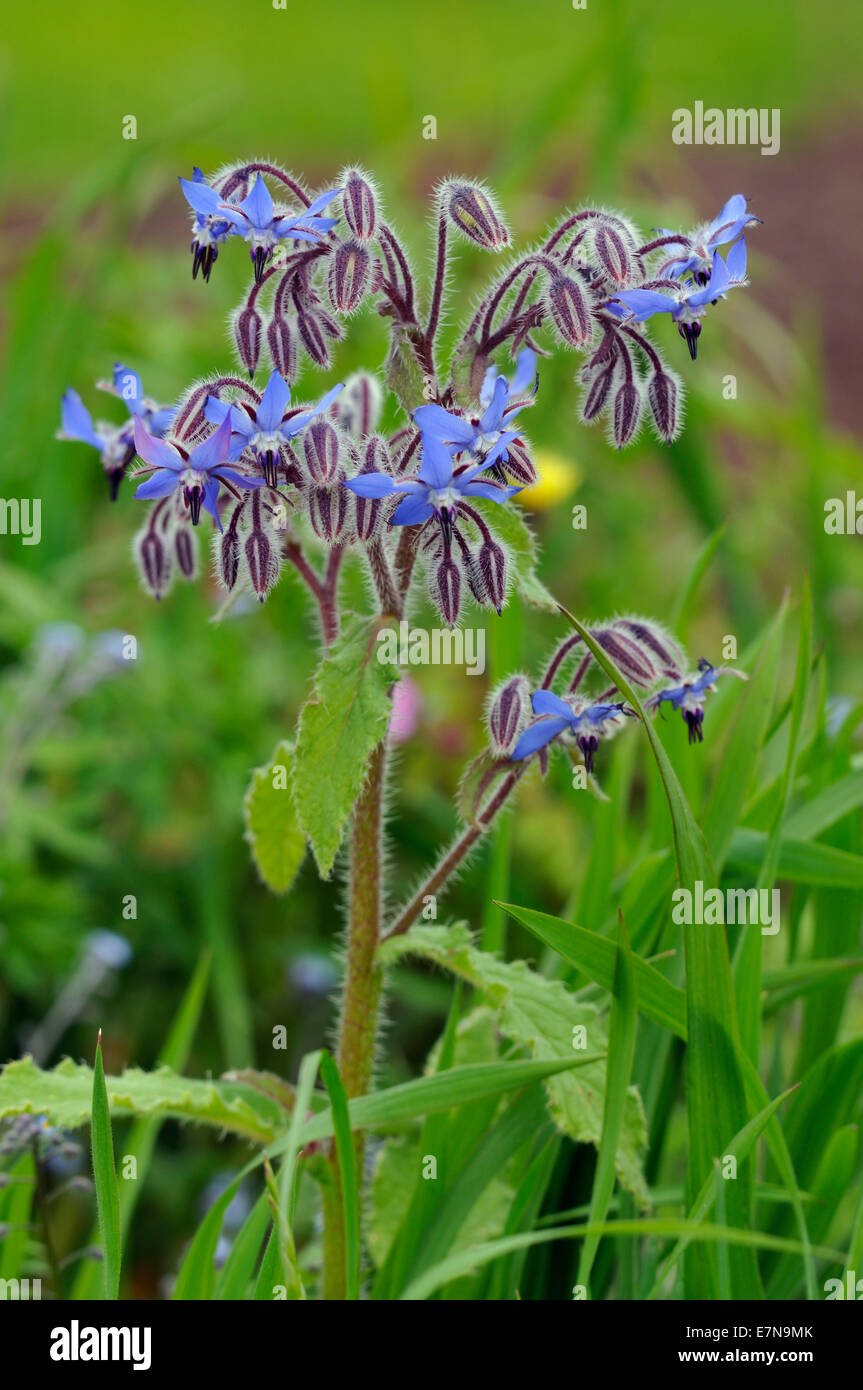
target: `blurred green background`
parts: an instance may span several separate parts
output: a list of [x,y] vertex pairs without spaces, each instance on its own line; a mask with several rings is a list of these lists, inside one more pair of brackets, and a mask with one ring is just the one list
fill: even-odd
[[[428,194],[444,172],[486,177],[498,191],[518,244],[532,240],[563,207],[596,202],[625,209],[644,227],[690,225],[742,191],[765,223],[749,237],[751,286],[712,318],[695,365],[668,323],[654,335],[688,384],[688,428],[670,451],[648,438],[621,456],[575,419],[574,359],[558,355],[545,367],[529,433],[548,463],[548,485],[527,502],[544,548],[540,573],[555,595],[584,618],[637,610],[667,620],[701,545],[724,522],[725,536],[683,633],[692,654],[718,659],[721,636],[736,634],[741,651],[808,568],[832,697],[859,699],[863,568],[860,538],[824,535],[824,501],[863,484],[858,433],[863,402],[856,380],[857,314],[845,287],[858,270],[863,137],[858,6],[733,0],[716,7],[558,0],[299,5],[157,2],[112,7],[49,0],[34,11],[6,8],[0,47],[3,268],[0,495],[42,497],[42,544],[0,536],[0,1037],[4,1057],[19,1053],[79,967],[90,931],[108,928],[129,940],[133,960],[99,987],[41,1060],[92,1055],[95,1026],[105,1028],[109,1068],[152,1065],[201,950],[213,951],[213,989],[188,1069],[198,1075],[253,1063],[291,1075],[298,1054],[325,1037],[341,914],[339,885],[319,885],[308,863],[288,901],[273,900],[256,880],[242,837],[241,801],[251,771],[292,726],[318,652],[300,588],[289,574],[269,602],[213,624],[218,597],[207,577],[156,605],[139,588],[128,554],[141,514],[127,484],[112,507],[93,452],[55,439],[62,390],[73,385],[98,415],[120,416],[93,388],[119,358],[141,372],[147,393],[169,402],[197,375],[231,365],[225,323],[244,286],[244,257],[224,253],[209,285],[191,282],[187,214],[175,177],[235,159],[270,155],[318,187],[351,161],[375,171],[388,214],[426,268]],[[420,670],[420,726],[400,752],[401,787],[391,807],[392,863],[398,885],[409,886],[456,824],[452,798],[462,763],[483,745],[482,704],[488,685],[513,665],[535,669],[561,627],[513,606],[490,630],[491,668],[483,681],[446,668]],[[583,868],[595,830],[595,806],[572,796],[564,772],[524,786],[508,852],[511,900],[557,912],[584,899]],[[224,1147],[168,1124],[137,1228],[137,1279],[146,1294],[173,1265],[204,1181],[233,1163]],[[671,113],[700,99],[706,106],[780,108],[782,150],[771,158],[751,148],[674,146]],[[440,1027],[447,989],[437,976],[407,970],[394,981],[387,1067],[392,1076],[415,1069]],[[76,625],[85,644],[106,630],[136,635],[140,658],[74,697],[50,663],[56,623]],[[383,361],[385,327],[370,314],[357,320],[324,382]],[[477,858],[446,905],[498,941],[501,924],[483,908],[489,855]],[[492,264],[466,249],[458,264],[447,316],[456,327]],[[271,1029],[288,1025],[290,1054],[272,1054]],[[637,822],[620,837],[618,871],[640,835]],[[588,506],[587,532],[570,527],[573,502]],[[312,397],[323,379],[307,371],[299,393]],[[531,943],[513,934],[508,949],[533,956]],[[137,918],[123,920],[123,897],[137,897]],[[137,119],[137,140],[121,137],[126,116]],[[726,375],[737,376],[737,399],[723,398]],[[425,117],[436,118],[437,139],[423,139]]]

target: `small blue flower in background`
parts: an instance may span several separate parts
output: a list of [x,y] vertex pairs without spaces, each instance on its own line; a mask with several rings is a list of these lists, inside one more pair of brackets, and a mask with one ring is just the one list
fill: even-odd
[[264,485],[263,479],[249,478],[226,466],[231,448],[231,420],[226,416],[221,425],[185,458],[172,443],[149,436],[137,417],[135,421],[135,448],[140,457],[156,471],[136,488],[136,499],[157,499],[167,497],[182,487],[184,500],[189,509],[193,526],[197,526],[202,508],[212,515],[222,531],[217,505],[217,499],[222,483],[234,484],[238,489],[247,490]]
[[487,469],[507,460],[508,445],[517,438],[517,431],[510,428],[519,413],[529,401],[516,399],[532,387],[536,389],[536,353],[525,348],[519,355],[514,376],[510,381],[493,366],[486,372],[480,397],[483,414],[478,418],[468,419],[450,412],[439,405],[431,403],[421,406],[413,412],[413,418],[425,437],[435,438],[456,454],[466,450]]
[[280,448],[294,437],[316,416],[329,408],[342,390],[344,383],[339,383],[328,391],[315,405],[286,419],[284,418],[291,401],[290,387],[278,371],[274,370],[271,374],[261,400],[253,414],[242,407],[224,402],[213,396],[207,398],[204,415],[211,423],[221,424],[229,414],[233,437],[228,461],[236,461],[247,448],[251,448],[269,486],[276,487]]
[[108,478],[111,498],[116,500],[120,484],[128,466],[135,454],[133,427],[135,418],[139,418],[151,434],[160,438],[169,427],[175,415],[175,407],[163,408],[144,396],[140,376],[118,361],[114,367],[113,382],[98,382],[99,388],[121,398],[129,411],[129,417],[120,425],[99,421],[95,423],[78,392],[71,388],[64,393],[61,403],[61,428],[56,438],[84,442],[97,450]]
[[693,675],[681,685],[660,690],[651,696],[646,703],[646,708],[661,711],[661,705],[666,702],[679,710],[687,726],[689,744],[703,740],[704,704],[707,694],[714,692],[716,679],[725,674],[733,675],[742,680],[749,679],[744,672],[728,667],[715,667],[703,657],[698,664],[698,673]]
[[477,478],[487,465],[484,461],[472,467],[455,469],[453,455],[449,447],[431,434],[422,435],[422,463],[416,478],[396,479],[385,473],[377,472],[364,473],[346,482],[345,486],[359,496],[366,498],[381,498],[396,492],[408,493],[399,504],[390,520],[393,525],[420,525],[435,516],[441,528],[445,546],[449,546],[460,503],[475,497],[502,503],[521,489]]
[[223,201],[220,195],[206,183],[200,169],[195,167],[192,180],[179,179],[184,196],[195,214],[193,225],[194,235],[191,245],[193,257],[193,278],[197,278],[200,269],[205,281],[209,280],[213,265],[218,256],[219,245],[235,232],[234,226],[221,212]]
[[624,716],[630,716],[634,713],[621,702],[591,704],[586,700],[575,697],[566,702],[549,690],[541,689],[532,696],[533,712],[540,717],[523,731],[511,755],[511,760],[520,761],[537,752],[567,730],[574,736],[584,758],[585,769],[589,774],[593,772],[595,755],[601,738],[607,731],[606,726]]
[[747,253],[745,239],[741,237],[730,250],[726,264],[718,250],[714,251],[712,268],[709,280],[703,287],[695,287],[692,280],[682,282],[680,291],[674,295],[653,290],[637,289],[621,291],[607,307],[616,317],[627,317],[617,305],[621,304],[630,310],[629,318],[636,323],[644,321],[656,313],[670,313],[681,335],[686,340],[691,358],[695,361],[702,325],[701,321],[708,306],[730,290],[745,285]]
[[[716,249],[733,241],[750,226],[758,224],[763,220],[747,212],[747,200],[744,195],[738,194],[732,196],[711,223],[701,225],[679,239],[681,246],[687,248],[688,255],[666,262],[659,271],[661,277],[680,278],[688,273],[692,274],[696,284],[706,285],[710,277],[712,266],[712,256]],[[674,235],[662,228],[664,235]]]
[[289,215],[275,207],[272,197],[262,176],[259,172],[252,187],[244,200],[237,204],[222,202],[218,204],[218,213],[231,223],[235,231],[250,243],[250,253],[254,268],[256,283],[260,283],[266,266],[272,256],[274,248],[280,240],[288,239],[318,242],[335,225],[338,219],[320,216],[323,210],[342,190],[333,189],[321,195],[307,208],[297,213]]

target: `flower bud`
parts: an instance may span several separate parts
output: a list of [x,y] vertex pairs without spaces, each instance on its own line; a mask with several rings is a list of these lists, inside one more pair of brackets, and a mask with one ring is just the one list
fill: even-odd
[[310,520],[316,535],[330,545],[345,542],[348,538],[348,529],[347,525],[350,494],[349,490],[343,487],[344,475],[340,475],[331,486],[313,486],[308,489],[307,498]]
[[222,534],[216,533],[213,539],[213,554],[217,579],[227,591],[232,591],[238,581],[241,558],[241,546],[238,530],[240,517],[246,508],[246,503],[244,502],[235,507],[229,524]]
[[356,168],[348,172],[343,191],[342,204],[345,220],[353,235],[361,241],[368,241],[374,237],[376,226],[376,201],[374,191],[370,184]]
[[340,442],[337,430],[327,419],[321,417],[313,419],[303,432],[303,444],[306,467],[313,481],[320,486],[326,487],[331,485],[338,471],[340,450]]
[[606,628],[592,631],[592,635],[614,663],[631,682],[642,687],[647,687],[657,679],[659,674],[649,652],[644,647],[636,645],[627,635],[613,625]]
[[477,564],[489,601],[496,611],[500,614],[506,595],[506,555],[503,549],[497,542],[485,539],[480,547]]
[[446,185],[444,192],[445,206],[454,225],[461,233],[476,244],[488,250],[498,250],[509,244],[509,234],[496,209],[488,192],[479,185],[467,183],[454,183]]
[[297,323],[300,342],[304,350],[318,366],[328,367],[330,363],[329,351],[325,339],[319,315],[303,311],[299,313]]
[[615,228],[605,223],[600,223],[594,237],[594,251],[604,273],[620,287],[629,280],[632,268],[631,259],[623,237]]
[[174,548],[178,567],[185,578],[190,581],[196,577],[197,567],[197,539],[194,531],[182,525],[177,527],[174,537]]
[[251,583],[261,602],[278,580],[280,569],[279,553],[266,529],[258,526],[246,538],[244,546],[244,555]]
[[568,275],[557,273],[551,277],[546,290],[546,302],[555,327],[563,342],[574,347],[582,347],[590,341],[592,334],[592,320],[585,295],[577,280]]
[[507,758],[514,748],[520,734],[530,718],[531,710],[531,697],[530,684],[526,676],[518,674],[511,677],[493,693],[488,712],[488,723],[491,746],[494,753]]
[[170,589],[173,576],[173,569],[171,551],[163,536],[152,523],[152,518],[150,523],[136,534],[133,544],[133,552],[143,584],[157,600],[162,598]]
[[508,477],[516,484],[523,487],[528,487],[538,482],[538,476],[534,465],[529,453],[526,441],[521,437],[509,443],[507,447],[507,460],[503,466]]
[[587,422],[594,420],[603,410],[607,404],[614,378],[616,362],[616,358],[612,358],[593,373],[587,392],[582,404],[582,418]]
[[653,374],[648,382],[647,393],[648,400],[658,433],[669,444],[676,438],[680,428],[678,404],[678,384],[674,377],[666,371],[660,369]]
[[445,553],[435,570],[430,570],[429,591],[431,599],[446,623],[451,627],[457,622],[460,610],[461,594],[461,577],[459,567],[450,553]]
[[239,358],[252,379],[259,359],[262,327],[261,317],[253,306],[247,305],[234,318],[234,336]]
[[624,448],[633,438],[639,425],[641,413],[641,394],[633,381],[629,380],[622,383],[615,396],[614,400],[612,429],[614,442],[618,448]]
[[295,379],[297,370],[297,346],[296,337],[288,320],[278,314],[271,321],[267,330],[267,342],[273,366],[289,383]]
[[651,619],[623,617],[613,621],[611,627],[626,636],[628,640],[635,643],[645,654],[646,659],[651,662],[658,661],[662,669],[661,673],[672,679],[677,678],[684,670],[686,663],[684,655],[676,641],[657,623]]
[[360,371],[349,376],[333,407],[337,423],[351,435],[358,437],[369,435],[378,427],[383,405],[383,393],[377,378],[369,373]]
[[344,314],[350,314],[358,308],[369,288],[371,261],[368,250],[358,240],[339,242],[330,258],[328,285],[331,303],[337,311]]
[[[383,499],[364,498],[358,495],[351,494],[354,498],[354,522],[358,540],[365,543],[374,538],[380,528],[383,515]],[[391,462],[386,444],[379,436],[373,436],[367,442],[361,473],[391,471]]]

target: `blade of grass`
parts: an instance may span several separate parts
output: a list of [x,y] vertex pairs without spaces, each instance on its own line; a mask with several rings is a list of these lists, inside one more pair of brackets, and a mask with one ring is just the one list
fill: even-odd
[[323,1050],[320,1061],[321,1076],[330,1099],[334,1126],[342,1195],[346,1273],[346,1300],[357,1301],[359,1293],[360,1224],[356,1158],[349,1121],[347,1096],[335,1061],[328,1052]]
[[102,1243],[105,1299],[118,1300],[121,1265],[121,1242],[119,1193],[115,1165],[109,1106],[104,1072],[100,1029],[98,1035],[94,1067],[91,1120],[91,1146],[98,1219]]

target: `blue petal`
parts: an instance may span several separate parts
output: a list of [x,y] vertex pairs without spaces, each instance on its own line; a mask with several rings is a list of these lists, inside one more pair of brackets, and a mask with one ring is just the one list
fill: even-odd
[[672,312],[676,306],[676,300],[654,291],[634,289],[620,293],[614,297],[634,312],[637,321],[642,321],[657,312]]
[[747,260],[747,250],[745,238],[741,237],[732,247],[728,254],[726,263],[731,283],[745,280]]
[[149,425],[150,433],[159,436],[165,433],[171,425],[176,414],[176,407],[169,407],[155,410],[150,413],[149,418]]
[[502,486],[489,480],[476,479],[468,482],[458,488],[460,492],[464,497],[477,497],[499,503],[503,503],[522,490],[517,486]]
[[344,485],[357,495],[366,498],[381,498],[390,494],[396,489],[393,479],[384,473],[372,472],[366,474],[362,474],[353,479],[346,481]]
[[220,532],[224,530],[218,513],[217,501],[220,489],[220,483],[217,476],[209,476],[204,487],[202,502],[202,507],[214,517]]
[[422,437],[422,461],[418,476],[420,480],[433,489],[444,489],[451,483],[453,470],[452,459],[449,451],[439,438],[424,433]]
[[189,467],[201,471],[206,471],[226,461],[230,450],[231,443],[232,421],[230,415],[226,417],[220,426],[205,440],[191,451],[189,462]]
[[498,376],[494,388],[492,400],[480,420],[479,433],[488,433],[500,428],[504,410],[509,394],[509,388],[505,377]]
[[476,432],[470,422],[447,411],[439,405],[431,403],[422,406],[413,411],[412,417],[422,432],[449,443],[459,443],[468,446],[472,445]]
[[421,494],[408,496],[402,500],[396,510],[392,519],[392,525],[409,525],[418,524],[426,521],[433,515],[433,507],[425,499],[425,492]]
[[174,446],[164,440],[155,438],[146,431],[139,417],[134,417],[134,438],[136,451],[143,460],[157,468],[180,472],[185,466],[182,458]]
[[141,414],[143,409],[143,389],[140,375],[118,361],[114,366],[113,379],[115,391],[127,405],[131,414]]
[[710,279],[706,287],[687,296],[687,303],[695,307],[701,306],[714,300],[729,287],[729,278],[728,269],[719,251],[715,251]]
[[247,196],[239,205],[255,229],[263,231],[270,227],[273,221],[274,209],[272,197],[262,176],[259,172],[251,189]]
[[61,411],[62,432],[71,438],[84,441],[102,452],[106,442],[96,433],[90,413],[84,405],[79,394],[70,387],[62,396]]
[[[731,197],[726,203],[711,224],[707,233],[708,242],[712,241],[720,233],[731,224],[746,215],[746,196],[738,194]],[[731,238],[723,233],[722,241],[715,244],[721,244]]]
[[196,180],[190,181],[180,177],[179,181],[185,198],[194,211],[203,216],[211,215],[219,209],[221,201],[220,196],[216,191],[205,184]]
[[570,720],[562,718],[549,717],[541,719],[527,728],[521,735],[511,756],[511,761],[519,761],[544,747],[569,726]]
[[290,403],[291,395],[290,388],[278,371],[274,370],[271,374],[256,413],[257,425],[263,433],[273,433],[281,423],[285,410]]
[[180,482],[177,472],[159,468],[151,476],[139,485],[133,497],[139,499],[156,499],[166,497],[176,490]]
[[341,188],[335,188],[319,195],[305,211],[300,215],[305,218],[316,216],[337,196],[343,191]]
[[516,360],[516,369],[510,384],[510,396],[517,396],[532,389],[536,379],[537,363],[537,355],[531,348],[524,348],[519,353]]
[[551,691],[547,689],[541,689],[532,695],[532,707],[535,714],[542,715],[551,715],[564,719],[570,723],[574,722],[575,716],[572,707]]
[[209,470],[210,476],[229,481],[242,489],[252,489],[266,485],[265,479],[261,478],[245,476],[225,465],[220,465]]

